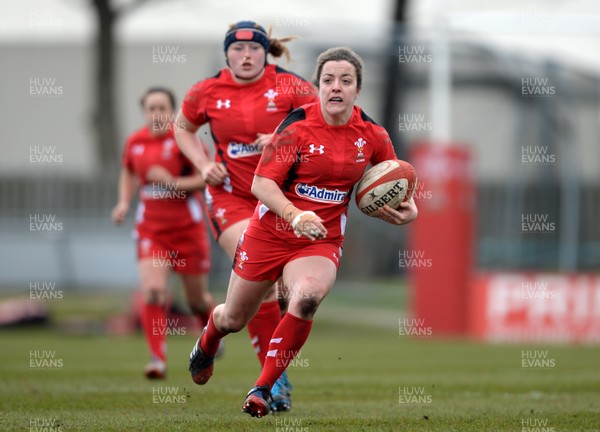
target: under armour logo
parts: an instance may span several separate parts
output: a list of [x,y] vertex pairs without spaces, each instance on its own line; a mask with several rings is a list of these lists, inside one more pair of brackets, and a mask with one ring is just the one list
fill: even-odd
[[319,154],[323,154],[324,152],[324,145],[321,145],[317,148],[316,149],[315,144],[310,144],[309,149],[310,147],[310,152],[311,154],[315,152],[315,151],[319,151]]
[[217,99],[217,108],[220,109],[224,106],[227,109],[229,109],[231,105],[231,103],[229,99],[223,101],[219,99],[218,101]]

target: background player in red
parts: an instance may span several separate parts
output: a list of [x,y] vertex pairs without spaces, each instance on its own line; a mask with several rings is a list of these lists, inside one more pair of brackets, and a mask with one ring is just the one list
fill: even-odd
[[[264,151],[255,175],[252,190],[260,202],[237,247],[226,302],[216,307],[193,353],[192,366],[203,384],[212,376],[214,355],[221,339],[229,333],[241,330],[258,308],[262,297],[274,280],[283,275],[283,282],[291,292],[288,310],[273,334],[262,373],[248,394],[243,405],[243,411],[260,417],[269,413],[271,395],[269,389],[302,347],[309,335],[313,317],[319,305],[334,284],[341,255],[348,205],[353,187],[360,179],[369,163],[374,165],[382,161],[397,158],[386,130],[371,120],[354,102],[361,90],[363,64],[359,56],[348,48],[332,48],[318,57],[314,81],[318,88],[320,101],[295,110],[277,128],[276,134]],[[390,223],[400,225],[408,223],[417,218],[417,207],[412,199],[396,210],[386,206],[378,211],[378,217]],[[293,160],[285,160],[277,156],[291,152],[298,156]]]
[[[277,58],[285,54],[289,59],[289,52],[284,44],[291,38],[275,39],[270,37],[263,27],[251,21],[242,21],[231,26],[225,35],[224,48],[228,67],[224,68],[214,77],[199,82],[188,91],[176,121],[176,138],[180,147],[201,172],[207,184],[206,201],[212,231],[221,247],[233,259],[237,242],[254,211],[258,201],[251,191],[252,178],[263,149],[277,126],[291,111],[300,106],[317,100],[316,91],[312,85],[300,77],[277,66],[267,63],[267,53]],[[271,337],[281,318],[281,314],[274,290],[267,292],[259,311],[248,324],[248,330],[259,361],[263,364]],[[274,408],[280,411],[289,409],[291,405],[290,392],[291,388],[285,373],[273,388]],[[199,127],[209,122],[216,149],[215,160],[211,162],[201,150],[201,143],[196,134]],[[296,155],[290,154],[281,156],[293,160]]]
[[175,100],[171,91],[163,88],[150,88],[140,100],[147,124],[128,138],[123,155],[123,166],[120,174],[118,203],[112,211],[112,220],[118,224],[123,223],[135,191],[140,187],[140,201],[136,216],[136,231],[140,278],[144,299],[142,314],[142,323],[151,354],[151,360],[144,371],[148,378],[164,378],[166,374],[166,342],[167,324],[165,308],[168,277],[170,270],[177,272],[181,277],[190,309],[199,320],[201,327],[205,325],[215,302],[208,290],[208,274],[210,267],[210,252],[206,227],[202,217],[200,189],[205,185],[203,178],[179,149],[174,138],[172,121],[175,107]]

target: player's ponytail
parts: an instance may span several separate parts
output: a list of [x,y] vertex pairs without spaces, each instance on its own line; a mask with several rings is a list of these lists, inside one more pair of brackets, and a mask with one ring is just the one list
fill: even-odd
[[271,37],[272,29],[270,26],[268,33],[269,43],[269,47],[268,54],[270,54],[275,58],[279,58],[285,56],[287,64],[291,61],[291,54],[289,49],[286,44],[289,42],[298,38],[297,36],[288,36],[280,38],[275,38]]

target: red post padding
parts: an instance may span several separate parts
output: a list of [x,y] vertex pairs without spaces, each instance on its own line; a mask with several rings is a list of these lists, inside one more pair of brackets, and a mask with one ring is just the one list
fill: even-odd
[[466,335],[468,324],[468,293],[473,271],[475,208],[475,195],[474,176],[469,149],[459,145],[433,145],[429,143],[419,143],[411,149],[409,161],[417,170],[418,182],[414,197],[419,210],[419,216],[410,226],[408,246],[407,251],[400,251],[400,262],[402,268],[402,255],[422,258],[412,262],[405,260],[412,286],[411,306],[413,315],[422,320],[424,325],[432,329],[432,337]]

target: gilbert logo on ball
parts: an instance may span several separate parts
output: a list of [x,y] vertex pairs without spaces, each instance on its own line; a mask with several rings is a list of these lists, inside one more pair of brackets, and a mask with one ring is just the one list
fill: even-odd
[[417,175],[415,169],[407,162],[400,160],[386,160],[374,166],[368,170],[358,184],[356,194],[356,202],[359,209],[364,213],[370,216],[386,204],[392,208],[397,209],[401,202],[407,201],[411,199],[416,188],[417,180]]

